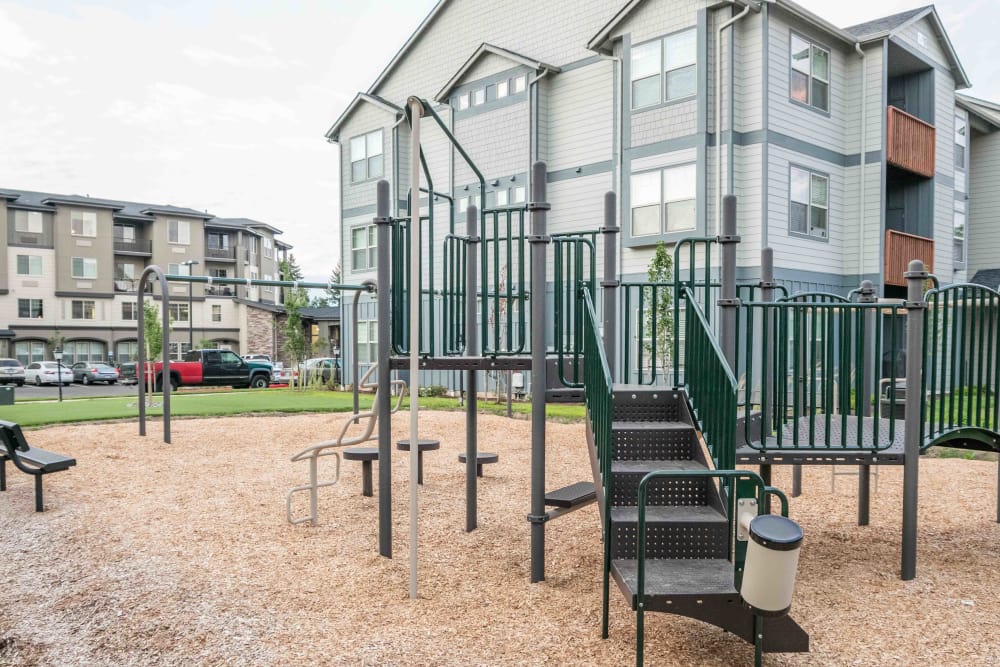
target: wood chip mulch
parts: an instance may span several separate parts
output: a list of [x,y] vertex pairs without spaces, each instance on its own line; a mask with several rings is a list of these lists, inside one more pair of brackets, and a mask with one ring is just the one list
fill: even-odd
[[[479,529],[465,533],[465,481],[457,454],[465,449],[462,413],[422,412],[420,437],[440,439],[442,449],[425,454],[425,485],[420,488],[419,599],[408,599],[408,453],[393,450],[393,559],[377,556],[377,496],[361,497],[361,464],[343,462],[341,484],[320,491],[319,526],[289,525],[285,518],[285,492],[307,478],[307,464],[288,461],[295,451],[337,433],[345,415],[176,420],[171,445],[163,444],[157,421],[139,438],[136,423],[77,425],[28,431],[32,445],[77,457],[78,467],[45,477],[46,513],[34,513],[32,479],[8,466],[8,489],[0,498],[0,665],[622,665],[634,663],[634,616],[613,587],[610,639],[600,639],[601,543],[597,507],[592,505],[548,524],[546,582],[529,584],[530,423],[480,415],[480,450],[500,453],[479,481]],[[792,500],[792,514],[806,532],[792,616],[811,634],[811,653],[765,655],[765,665],[1000,665],[1000,525],[996,521],[996,462],[924,458],[920,466],[918,578],[900,582],[901,468],[879,468],[869,527],[856,526],[856,479],[840,475],[832,492],[830,467],[806,467],[803,496]],[[647,665],[752,665],[752,647],[710,625],[670,615],[648,614],[646,643]],[[590,478],[583,424],[548,424],[547,484],[551,488]],[[408,437],[406,412],[394,418],[393,440]],[[775,484],[790,492],[790,470],[776,467]],[[304,494],[293,507],[305,510]]]

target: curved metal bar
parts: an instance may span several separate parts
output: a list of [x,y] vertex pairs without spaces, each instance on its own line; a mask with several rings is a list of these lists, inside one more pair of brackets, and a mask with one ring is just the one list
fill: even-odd
[[[168,379],[167,383],[162,383],[163,397],[164,442],[169,444],[171,440],[170,433],[170,394],[171,386],[169,380],[169,293],[167,278],[158,265],[152,265],[143,270],[139,280],[137,294],[137,337],[139,342],[138,351],[137,378],[141,372],[138,395],[140,436],[145,436],[145,390],[146,370],[144,316],[143,306],[146,286],[150,276],[155,276],[160,286],[162,302],[162,335],[164,339],[161,352],[163,356],[162,377]],[[153,375],[155,380],[155,369]]]
[[850,298],[835,293],[820,291],[813,291],[809,292],[799,292],[776,299],[776,302],[783,303],[805,303],[809,302],[828,303],[850,303]]

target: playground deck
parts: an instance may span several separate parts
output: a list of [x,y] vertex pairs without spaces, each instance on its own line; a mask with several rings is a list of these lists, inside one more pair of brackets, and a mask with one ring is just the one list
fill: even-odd
[[[876,422],[875,418],[832,415],[817,415],[812,418],[802,416],[794,423],[784,425],[780,438],[773,436],[767,438],[766,448],[760,448],[759,439],[755,446],[744,445],[736,449],[736,461],[741,464],[769,464],[773,465],[792,464],[862,464],[899,465],[904,462],[904,444],[905,429],[903,420],[897,419],[892,425],[888,419],[882,418]],[[877,427],[878,431],[877,441],[873,436]],[[742,435],[738,433],[738,441],[742,440]]]

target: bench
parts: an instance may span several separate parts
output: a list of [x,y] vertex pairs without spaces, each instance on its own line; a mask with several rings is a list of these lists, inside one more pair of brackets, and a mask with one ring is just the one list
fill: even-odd
[[[483,465],[490,464],[498,462],[498,454],[490,452],[477,452],[476,458],[477,472],[477,477],[483,477]],[[466,453],[458,453],[458,459],[461,463],[465,463],[467,459]]]
[[343,460],[358,461],[362,461],[363,482],[362,495],[368,497],[373,497],[373,485],[372,462],[378,460],[379,456],[378,448],[373,447],[354,447],[343,450]]
[[593,482],[582,481],[545,493],[545,505],[555,508],[541,515],[529,515],[528,520],[532,523],[543,523],[596,502],[596,490]]
[[[418,439],[418,477],[417,481],[418,485],[423,485],[423,452],[435,450],[440,449],[440,443],[438,440],[424,439]],[[410,451],[410,442],[408,438],[397,442],[397,449],[404,451]]]
[[35,476],[35,500],[36,512],[44,512],[43,501],[42,479],[45,474],[65,470],[77,464],[75,459],[29,446],[18,423],[0,420],[0,478],[0,491],[6,491],[6,463],[9,459],[20,471]]

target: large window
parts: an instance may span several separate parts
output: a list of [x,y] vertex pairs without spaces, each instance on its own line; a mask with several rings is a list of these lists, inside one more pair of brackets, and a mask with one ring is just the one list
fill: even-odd
[[178,342],[170,342],[168,347],[170,359],[173,361],[182,361],[185,354],[190,351],[191,347],[188,342],[176,343]]
[[115,266],[115,280],[135,280],[135,264],[119,262]]
[[168,275],[187,276],[192,275],[191,270],[192,265],[184,263],[168,263]]
[[88,279],[97,279],[97,259],[93,258],[73,257],[71,264],[71,274],[73,278]]
[[790,215],[789,228],[791,232],[819,238],[828,238],[829,179],[826,175],[793,166],[790,169]]
[[19,341],[15,343],[15,357],[25,366],[31,363],[43,361],[46,359],[46,355],[45,342],[38,340],[28,340],[26,341]]
[[354,271],[370,270],[376,268],[377,254],[376,226],[372,225],[356,227],[351,230],[351,247],[352,267]]
[[98,341],[72,341],[64,343],[63,348],[63,354],[62,365],[69,366],[79,361],[95,363],[107,361],[105,344]]
[[124,363],[138,360],[138,343],[135,341],[120,341],[115,345],[116,353],[116,359],[117,363]]
[[27,211],[19,210],[14,212],[15,227],[15,231],[25,233],[39,234],[43,233],[43,213],[35,211]]
[[170,220],[168,223],[168,242],[174,244],[190,245],[190,222],[181,220]]
[[18,317],[26,319],[34,319],[43,317],[43,303],[42,299],[28,299],[18,298]]
[[373,364],[378,362],[378,353],[377,349],[378,335],[377,321],[371,320],[369,321],[359,321],[358,326],[358,361],[362,364]]
[[136,228],[131,225],[115,224],[113,228],[113,235],[115,240],[120,242],[133,243],[136,241]]
[[17,255],[17,274],[24,276],[42,276],[42,257],[31,255]]
[[207,247],[211,249],[229,249],[230,245],[230,238],[229,234],[214,232],[209,232],[207,235]]
[[637,109],[695,96],[697,87],[697,45],[696,30],[692,28],[660,39],[635,46],[631,51],[631,86],[632,108]]
[[174,322],[183,322],[185,323],[189,321],[189,309],[187,303],[169,303],[169,317]]
[[965,170],[966,153],[967,143],[967,123],[965,117],[961,115],[955,115],[955,147],[954,151],[955,157],[955,165],[956,169]]
[[792,99],[823,111],[829,111],[830,93],[830,51],[792,33],[790,42],[791,72],[790,94]]
[[676,232],[689,231],[696,228],[696,167],[693,163],[659,170],[631,175],[630,183],[631,211],[631,237],[637,237],[659,235]]
[[217,323],[222,321],[222,306],[214,303],[211,307],[211,321]]
[[383,131],[380,129],[351,139],[350,144],[351,178],[353,183],[383,176]]
[[135,301],[126,301],[121,303],[122,308],[121,313],[121,319],[127,321],[137,321],[138,307]]
[[270,238],[264,237],[262,240],[263,250],[263,254],[265,258],[273,258],[273,243]]
[[97,237],[97,215],[93,212],[71,211],[70,217],[71,221],[71,232],[72,236]]
[[71,318],[81,320],[92,320],[96,319],[96,302],[92,300],[73,300],[71,303]]

